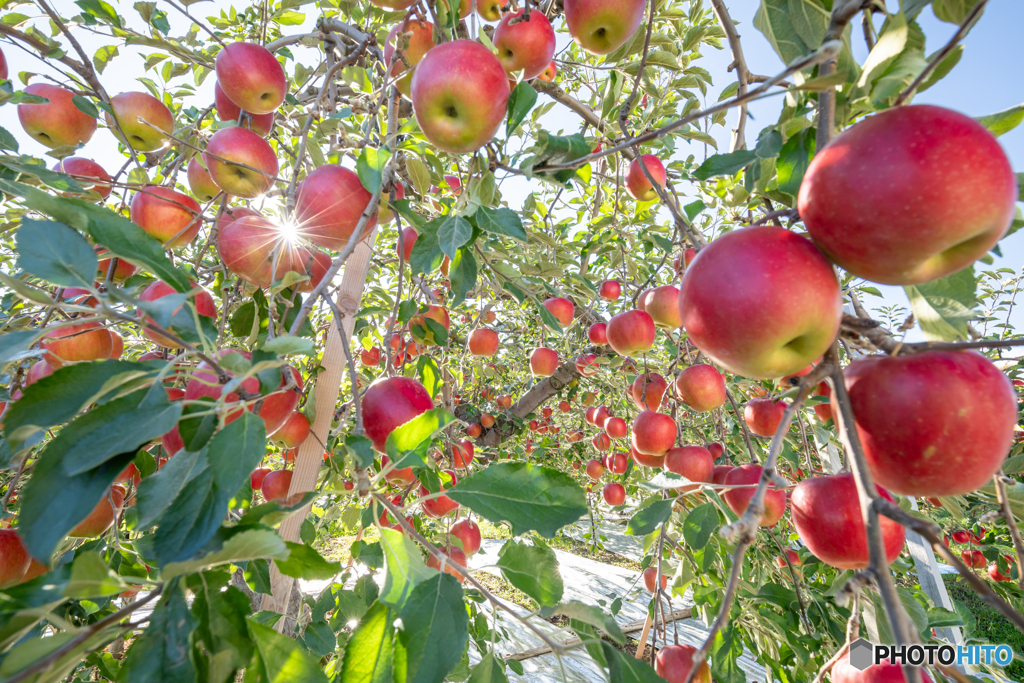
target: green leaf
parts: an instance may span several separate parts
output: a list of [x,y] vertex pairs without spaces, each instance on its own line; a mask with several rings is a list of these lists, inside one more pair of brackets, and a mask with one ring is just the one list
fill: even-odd
[[764,129],[759,135],[754,152],[757,157],[763,159],[778,157],[783,145],[783,140],[782,135],[778,130],[772,129]]
[[926,339],[933,341],[951,341],[968,339],[968,321],[974,317],[974,309],[977,304],[977,280],[973,265],[946,277],[922,284],[904,287],[916,319]]
[[256,669],[254,678],[250,679],[248,670],[246,680],[256,680],[268,683],[290,681],[301,681],[305,683],[328,683],[328,679],[321,669],[318,658],[310,655],[296,640],[250,618],[248,622],[248,629],[255,647],[256,658],[250,666]]
[[784,63],[788,64],[799,58],[804,57],[820,47],[830,19],[830,14],[821,3],[814,0],[761,0],[753,21],[754,26],[763,34]]
[[[533,168],[551,164],[559,164],[574,161],[590,154],[592,149],[580,132],[569,136],[559,136],[551,135],[547,130],[541,130],[537,136],[537,153],[532,159],[523,161],[524,171],[532,172]],[[575,168],[552,172],[538,172],[542,177],[550,175],[559,182],[565,183],[576,174]]]
[[37,329],[33,330],[19,330],[11,332],[6,332],[0,336],[0,363],[4,364],[26,357],[37,356],[37,352],[29,351],[30,348],[42,334],[44,330]]
[[138,517],[136,523],[137,528],[141,530],[148,529],[172,503],[189,481],[208,467],[205,451],[193,452],[182,450],[172,458],[157,472],[144,478],[140,483],[137,490],[137,505]]
[[523,242],[528,242],[528,237],[519,214],[512,210],[505,207],[494,209],[487,207],[479,207],[475,215],[476,224],[481,230],[493,234],[508,236]]
[[420,355],[417,360],[417,374],[421,382],[430,394],[432,398],[436,397],[443,383],[443,379],[441,371],[436,361],[432,356],[424,355]]
[[626,638],[614,618],[599,607],[585,604],[576,600],[572,600],[553,609],[542,609],[541,613],[546,617],[553,615],[562,615],[583,622],[601,630],[616,642],[620,644],[625,644]]
[[26,207],[44,214],[75,229],[87,231],[95,242],[107,248],[112,254],[144,267],[156,276],[180,292],[187,292],[193,288],[189,279],[170,262],[160,242],[145,233],[138,225],[103,206],[80,199],[59,197],[30,186],[0,178],[0,191],[25,198]]
[[664,681],[646,661],[638,659],[620,651],[609,643],[602,641],[601,646],[610,670],[610,680],[616,683],[664,683]]
[[440,250],[451,259],[455,259],[458,249],[468,243],[472,236],[473,230],[469,221],[461,216],[453,214],[448,214],[437,228],[437,239]]
[[72,568],[71,577],[64,590],[64,596],[72,598],[79,598],[98,597],[114,595],[123,591],[127,588],[127,584],[115,573],[111,569],[98,552],[82,552],[75,558]]
[[451,287],[451,306],[458,306],[464,302],[467,296],[475,286],[477,281],[477,263],[470,249],[466,248],[459,248],[450,264],[449,275]]
[[699,180],[706,180],[711,177],[721,175],[732,175],[745,167],[758,157],[757,153],[747,150],[738,150],[728,153],[716,154],[708,157],[692,175]]
[[62,466],[62,454],[48,451],[49,447],[42,452],[33,469],[32,474],[22,491],[22,502],[18,520],[18,528],[27,549],[34,558],[50,558],[56,547],[73,528],[90,514],[99,502],[107,496],[109,488],[114,479],[134,457],[136,449],[116,455],[95,468],[74,476],[67,475]]
[[252,658],[254,647],[248,631],[246,618],[251,610],[249,599],[242,591],[232,585],[224,586],[214,584],[209,574],[192,585],[194,597],[192,612],[199,620],[194,637],[196,642],[202,642],[210,656],[208,680],[228,681],[234,672],[246,666]]
[[558,333],[564,332],[561,324],[547,308],[538,302],[537,309],[540,317],[544,325],[548,327],[552,330]]
[[313,548],[305,544],[285,542],[290,553],[287,559],[275,559],[275,563],[281,573],[285,575],[306,580],[331,580],[342,570],[340,563],[327,561]]
[[315,654],[322,657],[333,652],[337,647],[337,637],[329,624],[323,621],[310,623],[306,628],[303,635],[303,641],[308,649]]
[[473,669],[467,683],[509,683],[504,671],[504,661],[496,657],[492,654],[488,652]]
[[981,117],[977,117],[976,120],[988,129],[994,136],[998,137],[1017,127],[1024,119],[1024,103],[993,114]]
[[233,494],[247,481],[253,469],[257,467],[266,454],[266,437],[264,421],[258,416],[246,411],[241,416],[218,432],[210,442],[207,451],[207,458],[216,484],[222,490]]
[[506,128],[506,137],[510,137],[522,122],[536,103],[538,96],[536,90],[525,81],[521,81],[513,90],[508,101],[508,112]]
[[706,547],[712,535],[720,524],[718,513],[713,503],[706,503],[690,511],[683,522],[683,537],[687,544],[694,550],[700,550]]
[[37,429],[44,429],[70,421],[82,409],[130,382],[155,376],[158,372],[150,367],[132,362],[116,360],[106,360],[87,363],[79,363],[61,368],[26,388],[21,399],[11,405],[4,417],[4,433],[9,439],[19,442]]
[[538,542],[531,546],[511,539],[502,546],[497,564],[503,575],[512,585],[525,593],[541,605],[550,606],[556,605],[562,598],[564,589],[557,558],[553,550],[545,544]]
[[379,599],[384,604],[397,609],[402,608],[414,587],[434,574],[426,565],[418,548],[414,541],[398,530],[387,528],[380,528],[380,544],[384,552],[386,573],[383,587]]
[[378,601],[365,613],[353,633],[346,646],[340,680],[346,683],[392,683],[394,649],[393,642],[395,613]]
[[314,353],[314,344],[313,340],[302,337],[296,337],[288,335],[283,335],[267,341],[262,347],[264,350],[286,356],[291,355],[301,355],[312,356]]
[[903,13],[898,13],[889,16],[884,25],[877,41],[863,65],[860,78],[857,84],[858,88],[866,88],[877,81],[906,48],[910,32],[910,27]]
[[8,131],[4,128],[0,126],[0,149],[9,150],[16,152],[19,150],[19,146],[15,137]]
[[743,652],[743,646],[740,634],[733,625],[729,625],[717,633],[710,652],[711,672],[712,678],[719,683],[745,683],[746,675],[739,665],[739,659]]
[[815,128],[805,128],[793,136],[783,145],[776,163],[778,187],[781,192],[796,196],[805,173],[815,152]]
[[384,169],[391,156],[390,150],[386,147],[377,148],[369,147],[364,147],[357,160],[356,168],[357,174],[364,188],[372,194],[376,193],[381,189]]
[[65,427],[44,449],[42,456],[59,459],[63,470],[69,476],[81,474],[95,468],[117,454],[137,451],[140,446],[163,435],[177,424],[182,408],[180,403],[172,403],[161,385],[136,391],[97,407],[79,416]]
[[284,542],[276,531],[264,528],[257,528],[243,531],[232,536],[216,551],[187,562],[166,564],[161,574],[165,580],[211,567],[227,564],[235,564],[259,558],[267,558],[276,559],[288,556],[288,550]]
[[449,671],[459,662],[468,639],[468,616],[463,600],[463,590],[458,580],[446,573],[440,573],[420,583],[414,588],[400,613],[401,628],[398,632],[394,649],[394,680],[410,683],[431,683],[444,680]]
[[417,157],[407,153],[406,158],[406,168],[408,172],[414,188],[417,194],[424,195],[429,191],[431,183],[431,179],[429,170],[422,160]]
[[351,434],[346,437],[345,446],[359,467],[364,469],[370,466],[375,458],[372,443],[367,437],[354,435]]
[[626,531],[627,535],[645,536],[662,526],[670,518],[675,499],[671,498],[664,500],[659,500],[637,511],[629,520]]
[[456,419],[453,415],[443,408],[436,408],[427,411],[394,430],[388,437],[386,443],[386,453],[398,467],[417,466],[421,467],[426,466],[425,455],[432,436]]
[[79,232],[59,222],[37,220],[26,218],[16,233],[18,260],[18,267],[35,276],[55,284],[64,286],[91,287],[96,275],[98,259],[94,250]]
[[440,216],[426,223],[421,230],[410,255],[409,265],[413,275],[432,272],[438,268],[442,262],[444,256],[438,238],[438,230],[440,226],[448,217]]
[[127,683],[192,683],[198,679],[191,655],[190,637],[198,621],[190,612],[183,587],[179,582],[173,581],[166,584],[158,605],[149,618],[149,625],[134,642],[128,652],[118,680]]
[[521,462],[503,462],[493,464],[463,479],[446,493],[449,497],[492,522],[508,521],[512,528],[512,535],[517,536],[534,529],[547,538],[553,537],[563,526],[573,523],[588,511],[584,490],[568,475],[554,469]]
[[936,17],[941,21],[957,25],[962,24],[971,10],[974,8],[979,0],[934,0],[932,7]]
[[173,563],[179,563],[194,557],[217,532],[228,510],[228,504],[235,492],[227,492],[217,487],[211,470],[207,467],[192,478],[188,486],[184,487],[156,523],[157,528],[153,537],[153,555],[161,566]]

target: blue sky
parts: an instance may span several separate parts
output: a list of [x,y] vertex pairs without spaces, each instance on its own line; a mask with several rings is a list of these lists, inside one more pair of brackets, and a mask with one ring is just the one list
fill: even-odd
[[[991,0],[983,16],[964,41],[965,53],[957,67],[937,85],[917,97],[914,102],[942,105],[975,116],[990,114],[1024,102],[1024,80],[1020,76],[1019,66],[1024,60],[1024,43],[1018,35],[1024,23],[1024,3],[1017,0]],[[753,26],[753,17],[760,3],[756,0],[731,0],[728,4],[739,31],[748,65],[753,72],[770,76],[784,67],[766,40]],[[100,78],[112,94],[125,90],[144,90],[135,80],[144,73],[138,50],[121,47],[121,55]],[[704,58],[694,63],[709,70],[715,81],[706,101],[713,103],[722,89],[734,80],[734,75],[725,71],[732,58],[727,49],[718,51],[706,45]],[[79,155],[95,158],[112,172],[122,161],[110,132],[101,130]],[[780,105],[778,97],[752,103],[747,130],[748,145],[753,143],[761,126],[776,121]],[[928,39],[927,54],[939,49],[956,30],[955,26],[938,21],[928,8],[918,18]],[[0,125],[15,135],[24,152],[42,156],[45,149],[22,132],[13,106],[0,107]],[[995,264],[1019,270],[1024,262],[1024,230],[1002,242],[1003,257]],[[1015,169],[1024,171],[1024,125],[999,138]],[[544,117],[545,126],[553,130],[577,131],[580,119],[559,105]],[[5,43],[3,47],[13,76],[19,71],[44,71],[39,62]],[[532,186],[520,177],[503,183],[503,193],[511,206],[518,207]],[[231,5],[225,0],[213,0],[191,4],[191,12],[204,19]],[[111,2],[130,24],[141,28],[141,21],[129,0]],[[298,8],[307,14],[303,26],[285,27],[286,33],[310,31],[317,15],[311,4]],[[881,286],[887,304],[907,304],[902,288]],[[202,85],[193,103],[201,107],[212,101],[213,76]],[[727,128],[713,129],[721,150],[726,150],[735,113],[729,113]],[[89,54],[110,41],[82,32],[78,35]],[[858,61],[863,62],[868,53],[858,26],[854,33],[853,48]],[[168,5],[158,3],[168,14],[176,34],[184,30],[188,24]],[[312,50],[297,48],[292,53],[309,67],[316,60]],[[680,154],[703,154],[703,144],[688,148],[682,141],[679,145]],[[1012,317],[1017,327],[1024,325],[1024,306]],[[868,297],[867,306],[878,305],[880,299]],[[564,46],[569,37],[559,35],[559,48]],[[889,0],[890,9],[896,9],[897,0]],[[919,338],[915,331],[910,339]]]

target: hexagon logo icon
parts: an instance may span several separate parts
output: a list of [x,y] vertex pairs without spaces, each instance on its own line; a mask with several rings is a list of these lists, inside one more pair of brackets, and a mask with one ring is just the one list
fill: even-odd
[[849,646],[849,662],[855,668],[861,671],[865,670],[873,664],[873,646],[870,642],[863,638],[859,638]]

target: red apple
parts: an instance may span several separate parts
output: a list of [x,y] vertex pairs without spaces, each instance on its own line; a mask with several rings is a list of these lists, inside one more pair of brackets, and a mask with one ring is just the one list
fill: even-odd
[[[410,227],[402,230],[404,253],[404,260],[407,264],[409,262],[414,245],[418,237],[418,234],[414,228]],[[399,246],[396,242],[396,253],[398,253]]]
[[609,436],[605,432],[600,432],[592,438],[592,445],[599,451],[606,451],[610,449],[611,443]]
[[362,404],[363,418],[366,435],[373,443],[374,448],[381,453],[385,452],[385,445],[387,438],[393,430],[434,407],[430,395],[422,384],[416,380],[400,376],[378,379],[371,384],[364,394]]
[[453,444],[451,448],[452,458],[452,462],[455,469],[465,469],[473,462],[474,454],[474,446],[472,442],[468,440],[462,440]]
[[608,343],[607,334],[607,324],[602,322],[592,324],[588,330],[588,338],[590,342],[596,345],[605,345]]
[[787,404],[767,398],[754,398],[749,401],[744,408],[744,418],[750,431],[758,436],[772,437],[780,426]]
[[571,324],[575,314],[575,306],[569,299],[560,297],[547,298],[543,303],[544,306],[560,324],[563,328]]
[[723,445],[717,442],[712,442],[714,443],[707,444],[706,447],[712,456],[714,460],[718,460],[725,452]]
[[112,340],[107,329],[94,320],[52,328],[43,337],[40,346],[46,352],[44,358],[53,369],[58,369],[68,363],[106,359],[110,358],[112,350]]
[[[401,22],[393,27],[386,38],[384,50],[384,64],[393,64],[390,73],[391,78],[397,78],[395,85],[402,94],[408,97],[411,91],[412,69],[420,62],[427,52],[435,46],[433,23],[413,19],[408,21],[403,29]],[[401,58],[393,56],[396,49],[396,41],[402,52]],[[397,38],[401,30],[403,37]]]
[[1013,217],[1018,193],[1017,182],[1008,158],[994,136],[978,122],[952,110],[929,105],[890,108],[862,120],[832,140],[828,146],[817,152],[805,175],[799,193],[798,209],[812,238],[830,258],[853,275],[884,284],[909,285],[930,281],[957,272],[985,254],[1005,233]]
[[578,357],[575,361],[576,370],[583,376],[588,377],[595,375],[600,370],[600,365],[595,354],[585,354]]
[[622,484],[613,482],[605,485],[603,489],[603,497],[606,503],[611,506],[618,506],[624,504],[626,492]]
[[727,399],[724,378],[713,366],[706,364],[698,364],[686,368],[680,372],[674,383],[676,394],[682,402],[696,412],[708,412],[724,405]]
[[479,437],[482,433],[482,426],[477,423],[473,423],[468,426],[466,430],[468,437],[475,438]]
[[111,353],[109,358],[114,359],[118,359],[123,355],[124,349],[124,339],[120,334],[112,330],[108,330],[111,340]]
[[[464,579],[463,575],[451,565],[455,564],[460,567],[465,568],[467,564],[466,554],[460,549],[454,546],[448,546],[440,549],[447,557],[444,563],[444,571],[457,579],[461,583]],[[441,571],[442,563],[435,555],[431,554],[427,557],[426,566],[436,570]]]
[[628,428],[624,419],[620,417],[610,417],[605,422],[603,427],[610,438],[615,439],[625,438],[628,433]]
[[211,177],[218,187],[228,194],[249,199],[259,197],[272,188],[279,169],[276,153],[265,139],[253,131],[238,127],[230,127],[219,130],[208,140],[203,158]]
[[565,400],[561,400],[558,405],[558,408],[561,412],[566,413],[570,412],[571,406],[569,402]]
[[495,355],[499,346],[499,339],[498,334],[495,330],[488,328],[477,328],[471,332],[468,338],[468,346],[471,354],[475,356],[489,357]]
[[[216,319],[218,311],[215,303],[208,291],[196,284],[194,290],[198,290],[192,300],[198,315],[210,318]],[[177,294],[177,290],[162,281],[155,281],[146,287],[139,296],[140,301],[153,302],[167,296]],[[177,345],[170,338],[142,327],[143,334],[152,341],[161,346],[172,348]],[[139,313],[144,321],[153,324],[153,320],[147,316],[140,310]],[[180,311],[180,307],[173,313]]]
[[480,424],[485,428],[490,428],[494,426],[495,422],[495,418],[491,415],[487,413],[483,413],[480,417]]
[[426,139],[440,149],[455,154],[474,152],[493,138],[505,118],[510,91],[504,69],[494,54],[480,43],[463,39],[443,43],[427,52],[414,71],[411,87],[411,98],[416,119]]
[[[858,494],[852,472],[805,479],[798,484],[792,495],[792,520],[801,539],[811,552],[824,563],[839,569],[862,569],[868,566],[869,556],[866,533]],[[891,564],[901,552],[905,538],[904,527],[883,516],[879,517],[887,560]],[[877,486],[879,494],[891,502],[892,496],[885,490]]]
[[665,393],[668,387],[668,383],[660,374],[649,372],[637,376],[630,388],[630,396],[635,404],[642,410],[650,410],[657,411],[660,407]]
[[480,528],[473,520],[466,518],[455,523],[451,528],[449,532],[451,536],[454,536],[460,540],[462,544],[462,550],[467,556],[475,554],[479,550],[482,541]]
[[86,143],[91,139],[97,128],[97,120],[77,108],[73,102],[74,93],[58,86],[42,83],[34,83],[23,89],[26,94],[46,98],[49,102],[42,104],[19,104],[16,109],[22,127],[29,136],[49,148],[68,146],[74,147]]
[[119,484],[114,484],[106,491],[91,513],[84,519],[67,535],[76,538],[91,538],[99,536],[112,526],[115,518],[120,513],[123,506],[126,491],[124,487]]
[[556,62],[552,60],[540,75],[537,76],[537,80],[549,82],[554,81],[558,71]]
[[667,453],[674,445],[677,437],[677,427],[674,419],[670,416],[650,410],[646,410],[639,413],[634,420],[632,427],[632,445],[637,452],[649,455],[661,456]]
[[261,490],[264,481],[267,475],[273,471],[272,469],[264,467],[260,467],[253,470],[250,475],[250,481],[252,490],[257,491]]
[[433,305],[429,305],[427,312],[413,316],[410,322],[410,333],[413,338],[421,344],[428,345],[438,345],[439,343],[425,321],[429,319],[441,325],[447,331],[450,326],[450,319],[447,310],[440,306]]
[[[854,667],[850,664],[848,652],[834,664],[831,670],[831,677],[832,683],[908,683],[900,665],[886,661],[879,664],[874,664],[863,670]],[[932,679],[924,668],[919,668],[922,683],[934,683]]]
[[821,356],[836,337],[842,314],[842,297],[832,266],[809,240],[783,228],[771,226],[757,226],[726,233],[701,250],[683,276],[679,296],[680,317],[691,342],[720,365],[737,374],[755,378],[773,378],[796,372]]
[[[215,82],[214,89],[214,100],[218,118],[222,121],[238,122],[242,109],[227,96],[219,82]],[[275,117],[275,113],[257,114],[250,113],[250,130],[265,138],[273,129]]]
[[734,467],[730,465],[715,465],[712,476],[711,483],[718,485],[725,485],[725,478]]
[[987,561],[980,550],[965,550],[961,552],[961,558],[967,566],[977,569],[985,568]]
[[642,201],[653,201],[658,199],[658,193],[641,166],[641,159],[651,176],[659,187],[664,187],[667,180],[666,168],[657,156],[650,154],[646,154],[631,161],[627,172],[625,184],[627,192],[635,199]]
[[[787,500],[785,491],[769,488],[766,492],[764,500],[764,511],[760,522],[760,526],[772,527],[784,516]],[[732,486],[745,485],[757,485],[762,475],[763,467],[759,465],[746,464],[732,468],[724,477],[723,484]],[[730,489],[722,492],[722,497],[736,515],[742,515],[745,511],[755,492],[755,487]]]
[[[326,249],[341,251],[351,238],[360,218],[372,199],[372,194],[363,187],[356,173],[346,168],[331,164],[325,164],[315,169],[300,184],[297,191],[295,213],[300,235]],[[378,221],[374,214],[367,222],[359,238],[370,233]]]
[[646,4],[645,0],[565,0],[564,5],[565,18],[570,34],[583,49],[595,54],[609,54],[623,45],[634,35],[644,18]]
[[167,248],[177,248],[185,246],[192,242],[198,234],[202,224],[202,209],[195,199],[168,187],[149,185],[137,191],[133,196],[130,209],[132,221],[141,227],[145,232],[159,241]]
[[[262,217],[244,216],[222,227],[217,237],[217,251],[225,267],[246,281],[258,287],[268,287],[284,278],[289,271],[305,272],[303,257],[310,257],[310,252],[298,248],[290,241],[277,225]],[[276,250],[277,262],[273,263]]]
[[0,529],[0,588],[5,588],[22,582],[29,568],[32,559],[25,548],[17,531],[13,529]]
[[606,280],[601,285],[598,291],[599,297],[606,301],[615,301],[620,297],[621,291],[620,283],[616,280]]
[[[644,569],[643,574],[643,579],[645,586],[649,592],[654,592],[656,588],[658,580],[658,568],[655,564]],[[661,587],[664,591],[667,585],[667,576],[661,573]]]
[[[831,404],[826,402],[813,405],[813,409],[817,417],[823,424],[833,419],[833,414]],[[816,396],[831,397],[831,388],[827,382],[821,381],[812,395]]]
[[590,459],[587,464],[586,471],[587,476],[594,480],[598,480],[605,473],[605,467],[600,460]]
[[274,432],[272,441],[280,448],[285,449],[289,449],[297,447],[304,442],[310,433],[310,423],[306,415],[298,411],[294,411],[286,418],[281,427]]
[[493,43],[498,51],[498,58],[507,73],[513,77],[521,71],[523,80],[530,80],[542,74],[548,67],[555,52],[556,44],[554,31],[547,17],[541,12],[531,12],[528,17],[524,17],[524,10],[504,14],[493,34]]
[[993,581],[1000,582],[1007,582],[1011,580],[1011,577],[1005,575],[1000,572],[996,563],[992,562],[988,567],[988,572],[989,576]]
[[[378,222],[382,224],[392,221],[395,217],[395,213],[390,205],[390,190],[387,190],[382,193],[378,206]],[[405,198],[405,190],[404,185],[400,182],[394,183],[395,201],[401,200]]]
[[679,291],[675,286],[667,285],[653,288],[646,297],[644,311],[650,315],[656,326],[669,329],[678,329],[681,325],[678,304]]
[[[435,519],[443,517],[459,508],[460,505],[447,496],[442,495],[435,498],[426,499],[421,502],[421,506],[424,512],[427,516]],[[451,470],[444,471],[452,477],[452,487],[457,483],[457,478],[455,472]],[[426,496],[430,495],[428,490],[421,485],[420,490],[420,496]],[[441,484],[441,492],[445,491],[447,487]]]
[[[697,651],[695,647],[688,645],[669,645],[661,648],[658,652],[655,662],[655,672],[669,683],[685,683],[693,667],[693,658]],[[712,679],[709,665],[706,661],[700,663],[690,683],[712,683]]]
[[[67,157],[57,162],[52,170],[72,176],[84,190],[98,194],[101,202],[109,197],[111,190],[111,178],[104,168],[93,160],[81,157]],[[63,193],[67,196],[76,196],[72,193]]]
[[122,142],[127,144],[136,152],[154,152],[165,147],[174,131],[175,127],[173,114],[163,102],[146,92],[129,92],[116,95],[109,100],[114,112],[113,118],[108,111],[104,114],[105,120],[112,133]]
[[207,202],[213,199],[221,190],[211,176],[200,156],[196,154],[189,162],[187,170],[187,178],[191,192],[201,202]]
[[261,45],[248,42],[235,42],[227,45],[218,53],[215,62],[217,80],[226,96],[240,108],[253,114],[271,114],[283,103],[288,90],[287,81],[284,70],[273,53]]
[[628,467],[629,458],[627,453],[618,453],[610,454],[607,456],[606,467],[614,474],[624,474]]
[[300,292],[312,292],[326,276],[332,264],[332,258],[326,253],[307,246],[297,248],[296,258],[293,262],[294,271],[304,275],[310,278],[297,285]]
[[542,347],[538,347],[531,352],[530,359],[530,365],[531,371],[534,376],[541,376],[548,377],[553,375],[558,367],[558,353],[553,349]]
[[[711,483],[714,470],[714,461],[708,450],[701,446],[690,445],[671,449],[667,452],[664,464],[664,469],[687,478],[692,482]],[[685,493],[700,488],[696,486],[683,486],[680,490]]]
[[923,353],[895,357],[873,356],[854,361],[846,370],[845,375],[858,432],[872,473],[879,484],[899,494],[913,496],[948,496],[965,494],[976,490],[990,481],[1012,447],[1017,417],[1017,398],[1010,381],[990,360],[973,351],[930,351]]
[[7,80],[9,75],[7,62],[4,53],[0,49],[0,80]]
[[[411,466],[409,467],[393,469],[383,476],[387,482],[400,488],[407,487],[415,481],[416,477]],[[390,458],[386,455],[382,455],[381,460],[381,471],[386,470],[391,462]]]
[[655,338],[655,326],[652,318],[648,313],[638,310],[632,310],[613,316],[608,323],[606,332],[609,344],[614,351],[625,356],[633,356],[649,350],[653,345]]
[[293,475],[293,470],[277,470],[266,474],[263,480],[261,489],[264,499],[268,502],[277,502],[286,507],[291,506],[299,502],[305,494],[298,492],[291,496],[288,495]]
[[629,457],[642,466],[657,469],[663,469],[666,455],[652,455],[641,453],[630,445]]

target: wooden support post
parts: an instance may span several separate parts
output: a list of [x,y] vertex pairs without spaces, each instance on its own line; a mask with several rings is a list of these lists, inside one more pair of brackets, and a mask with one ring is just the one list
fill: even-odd
[[648,636],[653,621],[650,613],[649,612],[643,624],[642,632],[638,641],[635,658],[639,660],[644,658]]
[[[309,437],[299,446],[288,496],[314,490],[323,461],[324,445],[327,440],[339,395],[342,380],[348,370],[341,338],[338,333],[336,324],[332,323],[328,331],[326,344],[322,359],[323,371],[316,376],[312,399],[317,410]],[[375,232],[355,248],[345,264],[342,282],[338,292],[336,302],[339,309],[345,316],[342,325],[346,334],[351,338],[372,254],[372,247],[376,234]],[[270,572],[272,595],[263,601],[263,609],[286,613],[293,587],[294,579],[281,574],[272,562]],[[286,542],[298,542],[301,525],[308,515],[311,505],[307,505],[292,514],[281,524],[280,535]],[[282,632],[293,627],[286,624],[287,619],[281,619],[276,626]]]

